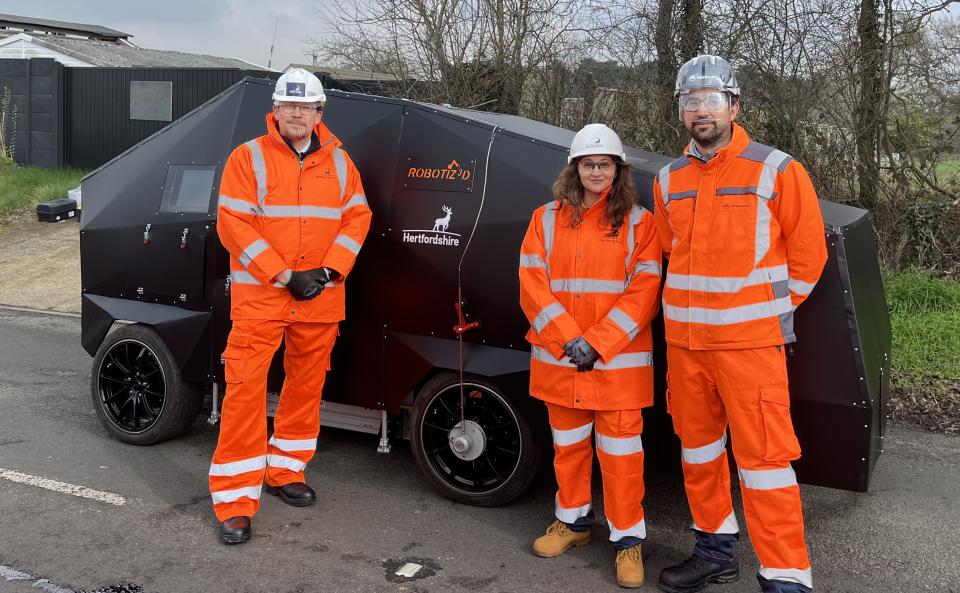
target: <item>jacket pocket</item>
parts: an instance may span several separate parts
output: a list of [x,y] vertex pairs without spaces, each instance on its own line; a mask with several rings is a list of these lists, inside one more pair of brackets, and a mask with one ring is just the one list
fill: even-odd
[[761,386],[760,391],[760,402],[763,430],[763,446],[762,457],[764,461],[773,462],[791,461],[799,458],[801,453],[800,447],[794,431],[790,413],[788,388],[779,386]]
[[250,349],[249,345],[250,337],[249,333],[232,330],[228,336],[227,345],[223,353],[225,382],[229,384],[239,384],[244,382],[249,359],[249,353]]

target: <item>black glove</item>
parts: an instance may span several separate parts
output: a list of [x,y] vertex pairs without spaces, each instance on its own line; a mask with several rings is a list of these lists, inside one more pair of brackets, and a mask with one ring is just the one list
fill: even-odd
[[337,279],[341,276],[339,272],[330,268],[322,267],[307,271],[319,285],[322,291],[325,285]]
[[303,272],[293,271],[291,277],[286,286],[296,300],[309,300],[314,298],[319,295],[322,290],[322,286],[316,281],[310,271]]

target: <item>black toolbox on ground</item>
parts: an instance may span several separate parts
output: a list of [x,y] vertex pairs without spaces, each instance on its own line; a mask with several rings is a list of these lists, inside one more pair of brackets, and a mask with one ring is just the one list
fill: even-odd
[[37,217],[39,222],[57,222],[77,217],[77,205],[75,200],[68,198],[60,198],[38,204],[37,209]]

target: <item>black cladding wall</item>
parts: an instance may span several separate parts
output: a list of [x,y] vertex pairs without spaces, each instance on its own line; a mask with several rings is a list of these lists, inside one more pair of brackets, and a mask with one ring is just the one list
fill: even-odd
[[63,138],[64,104],[63,82],[65,70],[61,64],[50,58],[30,59],[0,59],[0,95],[9,88],[11,104],[16,111],[15,125],[10,118],[6,132],[13,136],[15,148],[14,158],[19,164],[50,168],[59,167],[64,165]]

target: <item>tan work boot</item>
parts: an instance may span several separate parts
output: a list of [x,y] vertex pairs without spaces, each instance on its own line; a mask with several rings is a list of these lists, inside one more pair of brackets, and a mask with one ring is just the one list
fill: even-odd
[[631,547],[619,550],[616,557],[616,566],[617,582],[621,587],[630,588],[636,588],[641,587],[644,581],[644,571],[640,544]]
[[566,524],[559,520],[554,520],[552,524],[548,527],[545,534],[534,541],[533,548],[534,553],[541,557],[553,557],[561,555],[570,548],[582,546],[588,544],[592,538],[592,530],[580,532],[570,530]]

